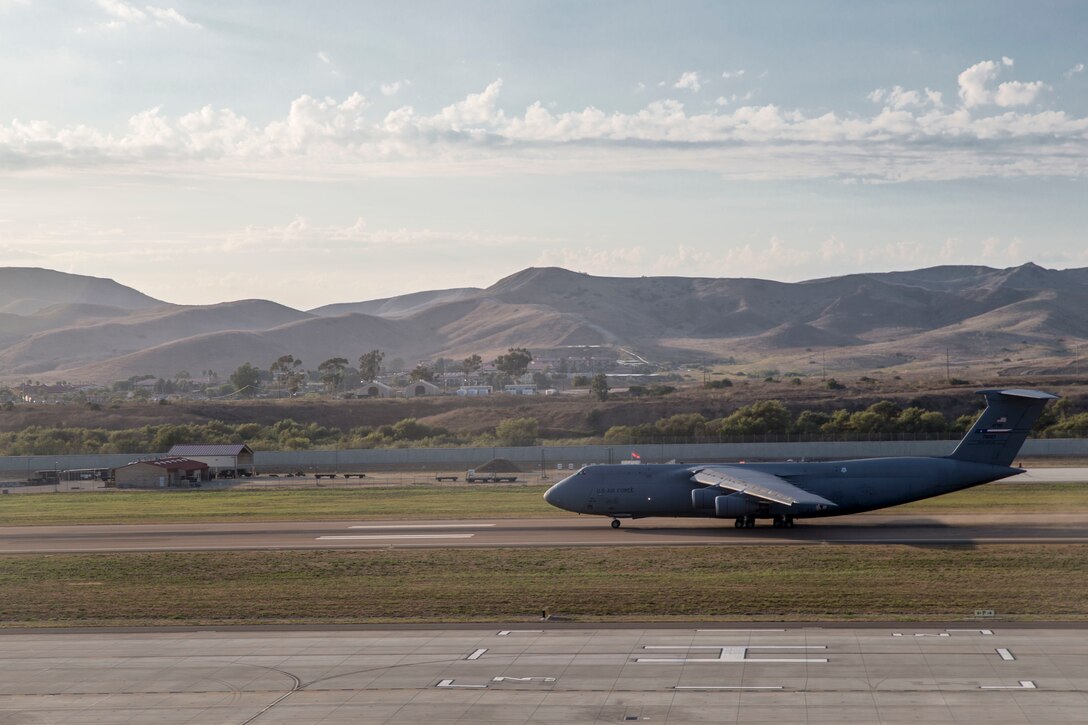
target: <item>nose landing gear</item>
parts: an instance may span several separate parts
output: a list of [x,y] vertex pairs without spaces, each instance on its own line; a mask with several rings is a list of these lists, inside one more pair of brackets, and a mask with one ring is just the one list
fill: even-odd
[[611,526],[613,529],[617,529],[620,527],[621,523],[619,519],[613,519],[611,522]]

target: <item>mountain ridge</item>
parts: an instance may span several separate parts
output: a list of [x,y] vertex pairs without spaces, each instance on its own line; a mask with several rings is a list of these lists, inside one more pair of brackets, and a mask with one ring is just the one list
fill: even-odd
[[17,280],[0,294],[0,380],[35,378],[100,383],[142,374],[170,377],[182,369],[212,369],[224,376],[244,362],[265,368],[278,356],[292,353],[312,369],[329,356],[353,360],[369,349],[382,349],[388,359],[415,361],[480,354],[487,360],[511,347],[527,347],[543,355],[560,356],[563,350],[588,346],[631,350],[660,363],[732,358],[754,368],[775,366],[807,373],[815,349],[839,368],[938,366],[951,356],[990,359],[996,367],[1069,367],[1073,348],[1088,337],[1088,268],[1052,270],[1030,263],[1015,267],[943,266],[883,273],[861,273],[789,283],[753,278],[663,277],[599,277],[555,267],[531,267],[502,278],[486,288],[455,287],[359,302],[338,303],[304,311],[259,298],[209,305],[170,305],[110,280],[30,268],[0,268],[0,280]]

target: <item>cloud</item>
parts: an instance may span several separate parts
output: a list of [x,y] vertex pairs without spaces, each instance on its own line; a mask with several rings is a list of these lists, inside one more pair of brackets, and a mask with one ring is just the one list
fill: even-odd
[[883,104],[888,108],[895,110],[901,110],[911,108],[922,108],[928,106],[939,107],[943,106],[941,93],[927,88],[923,91],[907,90],[897,85],[889,89],[877,89],[871,92],[867,97],[871,101]]
[[381,93],[386,96],[390,96],[395,95],[406,86],[410,85],[410,81],[406,80],[400,80],[389,83],[385,83],[381,84],[380,89]]
[[963,71],[958,77],[960,99],[966,108],[992,104],[1003,107],[1031,104],[1044,89],[1049,91],[1050,87],[1041,81],[1028,82],[1010,81],[999,84],[996,90],[991,89],[990,85],[998,76],[1002,68],[1011,68],[1014,64],[1013,58],[1003,57],[1000,64],[994,61],[985,61],[978,63]]
[[323,63],[327,65],[331,65],[332,61],[329,55],[323,51],[319,51],[317,54],[318,59]]
[[746,71],[743,69],[732,71],[724,71],[722,74],[722,78],[727,79],[731,79],[740,78],[744,76]]
[[190,21],[173,8],[165,8],[148,5],[142,9],[121,0],[97,0],[98,6],[113,19],[104,25],[113,28],[129,25],[152,25],[160,27],[176,26],[191,29],[202,29],[200,24]]
[[1015,111],[1046,87],[1041,81],[993,84],[998,72],[1013,61],[978,63],[959,75],[962,106],[945,108],[937,91],[893,87],[868,94],[881,108],[868,116],[830,111],[816,115],[775,105],[749,105],[749,96],[721,96],[709,110],[692,111],[675,99],[655,100],[629,113],[592,107],[563,111],[533,101],[520,113],[501,106],[503,79],[428,114],[405,105],[382,114],[374,113],[367,99],[356,92],[342,99],[304,95],[292,101],[285,116],[261,124],[229,108],[206,107],[175,117],[156,107],[132,115],[124,132],[113,133],[83,125],[57,126],[37,120],[0,123],[0,170],[97,168],[104,165],[168,173],[175,171],[333,178],[341,176],[534,172],[671,169],[716,173],[733,179],[791,179],[828,177],[873,183],[1039,175],[1077,177],[1088,175],[1088,119],[1059,110]]
[[694,71],[689,71],[683,73],[677,81],[673,84],[673,88],[680,89],[689,90],[693,92],[699,92],[701,89],[701,81],[698,72]]
[[1082,63],[1077,63],[1077,64],[1065,72],[1062,76],[1067,80],[1080,73],[1084,72],[1086,66]]
[[498,235],[473,232],[411,228],[372,229],[361,216],[349,225],[333,225],[315,224],[304,216],[296,216],[284,225],[264,226],[254,225],[208,238],[206,252],[236,252],[248,250],[268,252],[297,250],[313,254],[336,254],[346,250],[376,249],[386,253],[393,249],[448,249],[453,246],[476,249],[509,247],[519,249],[562,241],[553,238],[519,235]]

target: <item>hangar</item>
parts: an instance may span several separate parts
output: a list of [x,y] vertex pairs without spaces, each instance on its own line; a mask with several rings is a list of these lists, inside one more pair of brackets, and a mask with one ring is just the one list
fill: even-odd
[[396,391],[391,387],[383,383],[377,381],[363,382],[362,387],[358,390],[358,394],[362,397],[375,398],[387,398],[396,396]]
[[207,480],[209,467],[206,463],[181,457],[169,457],[133,462],[115,469],[114,476],[118,488],[159,488],[189,486],[202,480]]
[[419,397],[431,395],[439,395],[443,393],[442,388],[426,380],[417,380],[412,382],[403,389],[403,393],[404,397]]
[[254,472],[254,453],[246,444],[179,445],[172,446],[167,455],[173,457],[183,457],[208,464],[210,477],[231,478],[242,476],[252,476]]

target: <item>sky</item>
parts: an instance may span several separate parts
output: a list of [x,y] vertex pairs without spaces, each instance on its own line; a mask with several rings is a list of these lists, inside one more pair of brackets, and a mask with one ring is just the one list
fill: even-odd
[[194,304],[262,297],[301,309],[433,289],[486,285],[529,266],[556,266],[603,276],[757,277],[787,281],[949,264],[1088,266],[1088,2],[807,2],[474,1],[438,2],[107,0],[0,0],[0,266],[31,266],[114,279],[167,302]]

